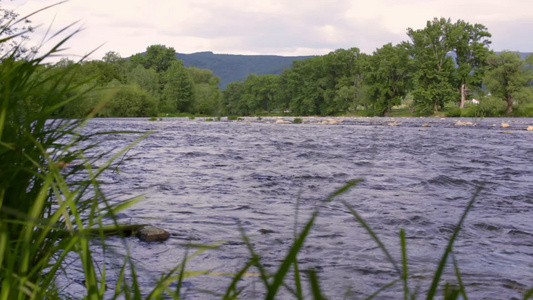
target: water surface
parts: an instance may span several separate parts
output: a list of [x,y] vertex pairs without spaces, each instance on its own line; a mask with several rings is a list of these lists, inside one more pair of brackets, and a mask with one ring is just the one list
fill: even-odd
[[[327,296],[337,300],[347,293],[349,299],[358,299],[371,294],[398,277],[396,271],[362,227],[357,224],[342,202],[352,205],[376,232],[396,260],[400,261],[399,230],[406,230],[411,289],[419,288],[422,294],[429,286],[431,277],[461,214],[479,186],[484,186],[462,229],[454,248],[467,292],[472,299],[500,299],[521,298],[533,282],[533,133],[524,129],[533,124],[533,119],[502,119],[464,120],[480,122],[478,126],[454,126],[455,119],[421,118],[390,119],[380,118],[352,118],[334,125],[296,124],[273,124],[275,120],[249,118],[240,122],[208,122],[198,119],[168,119],[151,123],[144,119],[94,119],[90,123],[87,130],[154,130],[152,134],[129,151],[118,172],[107,172],[103,177],[108,193],[120,199],[146,194],[146,200],[119,215],[121,223],[148,223],[167,229],[173,236],[163,244],[147,244],[130,237],[128,245],[141,270],[141,285],[149,287],[154,278],[181,262],[188,242],[211,244],[225,240],[219,251],[208,251],[188,263],[188,270],[212,270],[216,272],[237,272],[251,257],[240,237],[239,226],[250,236],[256,251],[262,255],[262,261],[273,273],[293,241],[295,225],[300,229],[314,210],[320,211],[316,223],[299,257],[302,269],[316,269]],[[199,291],[206,290],[222,293],[231,281],[230,277],[212,275],[187,278],[183,297],[190,299],[221,298]],[[243,299],[259,298],[262,291],[257,278],[249,277],[241,281]],[[329,204],[324,201],[330,193],[356,177],[364,181]],[[123,147],[135,139],[136,135],[115,135],[101,146],[106,149]],[[381,299],[399,298],[400,284],[381,295]],[[453,265],[446,268],[444,278],[454,283]],[[279,298],[292,298],[285,290]],[[501,122],[509,123],[509,128],[501,129]],[[121,265],[106,258],[108,263]]]

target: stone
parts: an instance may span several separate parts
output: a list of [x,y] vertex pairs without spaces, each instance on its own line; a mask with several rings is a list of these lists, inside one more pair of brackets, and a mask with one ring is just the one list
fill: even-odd
[[508,128],[511,126],[507,123],[501,123],[501,128]]
[[281,120],[276,120],[275,124],[289,124],[292,122],[284,120],[279,119]]
[[428,123],[426,123],[421,126],[423,127],[430,127],[430,124]]
[[154,226],[148,225],[140,228],[136,231],[136,235],[140,240],[148,242],[152,242],[165,241],[169,238],[170,234],[166,231],[160,228]]
[[458,121],[453,125],[458,126],[472,126],[473,124],[472,122],[468,122]]
[[533,126],[528,126],[527,129],[527,131],[533,131]]

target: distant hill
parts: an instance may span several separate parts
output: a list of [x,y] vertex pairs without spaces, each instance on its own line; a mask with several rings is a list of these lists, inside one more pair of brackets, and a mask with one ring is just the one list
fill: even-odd
[[183,60],[185,67],[194,66],[199,68],[212,70],[214,74],[221,78],[220,87],[223,89],[231,82],[242,80],[250,74],[264,75],[269,74],[280,74],[286,68],[291,67],[294,60],[301,60],[313,57],[314,56],[294,56],[290,57],[286,56],[264,55],[243,55],[221,54],[215,54],[212,52],[200,52],[196,53],[188,54],[177,53],[176,56],[178,59]]
[[[293,61],[307,59],[314,56],[286,56],[264,55],[244,55],[222,54],[215,54],[212,52],[199,52],[197,53],[187,54],[177,53],[176,57],[184,62],[185,67],[194,66],[198,68],[213,70],[214,74],[220,77],[221,81],[219,86],[223,89],[230,83],[236,81],[241,81],[250,74],[254,73],[258,75],[273,74],[279,75],[286,68],[291,67]],[[519,54],[524,60],[527,55],[532,54],[523,52]],[[453,58],[455,54],[450,54]]]

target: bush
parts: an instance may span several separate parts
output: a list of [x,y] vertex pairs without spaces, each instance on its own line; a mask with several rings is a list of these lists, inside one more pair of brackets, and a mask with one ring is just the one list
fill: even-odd
[[303,123],[303,120],[300,118],[294,118],[293,122],[291,122],[295,124],[299,124]]
[[228,116],[227,115],[227,119],[231,121],[239,119],[237,118],[239,117],[232,115]]
[[119,87],[116,93],[110,101],[109,106],[111,116],[118,117],[145,117],[157,114],[157,101],[147,92],[143,90],[137,85],[133,85],[131,86],[127,86]]
[[461,117],[461,115],[462,113],[460,108],[448,108],[445,112],[446,117]]
[[489,96],[484,98],[483,98],[479,104],[470,106],[464,111],[464,115],[468,117],[475,117],[479,118],[488,117],[496,117],[501,116],[505,114],[506,106],[505,102],[498,98],[493,96]]

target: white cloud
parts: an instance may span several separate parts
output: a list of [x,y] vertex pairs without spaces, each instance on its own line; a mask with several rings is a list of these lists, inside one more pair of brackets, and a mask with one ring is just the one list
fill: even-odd
[[[223,1],[205,0],[91,0],[72,0],[31,17],[34,23],[44,25],[36,31],[33,41],[38,41],[52,22],[52,32],[79,20],[85,29],[69,42],[71,48],[65,53],[82,55],[104,43],[92,58],[101,58],[105,52],[113,50],[127,56],[143,51],[148,45],[163,44],[185,53],[210,50],[219,53],[233,53],[298,55],[323,54],[339,48],[357,47],[368,54],[388,42],[397,43],[407,39],[406,32],[407,27],[423,28],[427,20],[437,17],[449,17],[453,20],[462,19],[471,23],[485,24],[493,35],[492,48],[496,50],[510,49],[533,52],[533,41],[529,37],[533,22],[533,0],[376,0],[372,1],[352,0],[230,0]],[[1,7],[18,10],[22,15],[37,10],[54,2],[42,0],[16,0],[0,2]]]

